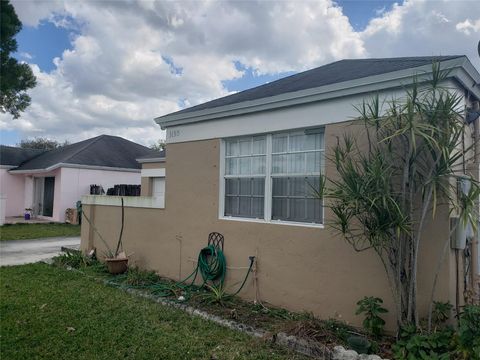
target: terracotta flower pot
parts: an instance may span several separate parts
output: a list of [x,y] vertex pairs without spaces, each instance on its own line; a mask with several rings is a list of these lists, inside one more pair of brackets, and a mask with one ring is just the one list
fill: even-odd
[[128,267],[128,258],[107,258],[105,259],[109,273],[114,274],[121,274],[127,271]]

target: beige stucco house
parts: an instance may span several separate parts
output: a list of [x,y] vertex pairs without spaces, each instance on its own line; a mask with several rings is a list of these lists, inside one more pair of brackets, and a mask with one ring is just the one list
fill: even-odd
[[[433,60],[439,60],[443,69],[450,69],[450,74],[443,84],[464,95],[464,107],[480,100],[480,74],[465,56],[426,57],[384,59],[344,60],[294,75],[274,82],[157,118],[156,122],[167,131],[167,151],[165,156],[138,159],[142,164],[142,196],[136,199],[126,199],[124,243],[133,263],[174,279],[181,279],[192,271],[199,250],[206,245],[208,233],[215,231],[225,235],[225,252],[228,264],[227,287],[237,283],[243,279],[249,256],[256,256],[256,281],[249,281],[240,294],[244,299],[265,301],[274,305],[297,311],[310,311],[323,318],[338,317],[357,325],[361,323],[361,318],[354,315],[356,302],[365,295],[382,297],[390,310],[387,321],[390,327],[394,326],[392,298],[382,265],[373,252],[356,253],[341,237],[325,225],[332,216],[320,199],[316,199],[306,191],[305,178],[313,183],[321,174],[335,171],[326,159],[333,144],[357,115],[354,107],[376,92],[383,99],[400,97],[414,75],[420,75],[420,80],[430,78]],[[434,268],[441,250],[439,244],[449,233],[449,215],[446,209],[427,224],[428,237],[421,251],[418,309],[425,315]],[[455,251],[451,250],[443,266],[437,293],[438,299],[448,300],[455,304],[457,291],[462,295],[464,278],[471,289],[478,291],[479,261],[477,236],[471,244],[470,271],[466,272],[462,261],[455,263]],[[106,239],[113,242],[118,235],[120,219],[120,199],[113,197],[88,196],[83,198],[83,209]],[[91,227],[85,221],[82,227],[82,249],[102,248],[102,244]],[[477,177],[479,173],[479,149],[477,145],[475,156],[470,159],[467,168]],[[479,119],[467,126],[472,136],[466,141],[479,143]]]

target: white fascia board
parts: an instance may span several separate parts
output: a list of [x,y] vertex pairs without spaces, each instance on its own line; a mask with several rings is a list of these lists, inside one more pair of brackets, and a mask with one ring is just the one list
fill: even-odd
[[142,169],[141,172],[141,177],[165,177],[166,172],[165,169],[166,168],[160,168],[156,169]]
[[60,163],[56,164],[44,169],[20,170],[10,170],[11,173],[24,174],[30,174],[45,173],[50,172],[58,168],[64,167],[65,168],[74,168],[81,169],[98,170],[115,171],[140,173],[141,171],[140,169],[124,168],[112,167],[102,166],[86,165],[80,164]]
[[136,159],[137,162],[142,163],[150,163],[165,162],[165,157],[161,157],[163,158],[156,158]]
[[18,166],[12,165],[0,165],[0,169],[4,169],[8,170],[16,168]]
[[459,67],[452,71],[450,75],[460,83],[469,93],[475,97],[477,101],[480,100],[480,75],[473,65],[466,59],[462,67]]
[[[432,64],[362,78],[304,90],[282,94],[275,96],[202,110],[185,113],[168,115],[154,118],[163,130],[171,126],[186,124],[249,113],[325,100],[358,94],[376,92],[383,90],[402,87],[410,85],[415,74],[419,83],[431,80]],[[463,68],[473,79],[478,78],[480,83],[480,75],[466,57],[462,57],[441,62],[441,70],[452,70],[456,68]]]

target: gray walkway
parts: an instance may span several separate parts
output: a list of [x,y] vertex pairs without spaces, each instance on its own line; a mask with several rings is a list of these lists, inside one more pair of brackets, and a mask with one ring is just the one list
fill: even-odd
[[51,238],[25,240],[0,241],[0,266],[11,265],[17,265],[31,263],[49,259],[57,255],[61,252],[61,247],[79,248],[80,242],[80,237],[57,237]]

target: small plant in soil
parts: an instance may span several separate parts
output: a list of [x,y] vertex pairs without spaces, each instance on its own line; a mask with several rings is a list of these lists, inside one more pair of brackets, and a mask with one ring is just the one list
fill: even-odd
[[357,302],[357,308],[356,315],[363,314],[365,317],[363,323],[363,327],[367,330],[373,335],[377,337],[383,334],[385,322],[380,316],[380,315],[388,312],[388,310],[382,307],[383,300],[377,297],[364,297],[363,299]]
[[432,321],[434,326],[437,327],[443,326],[450,317],[450,316],[453,306],[451,303],[447,302],[439,302],[435,301],[433,305],[432,317]]
[[232,296],[227,293],[225,289],[222,285],[217,285],[211,284],[213,285],[206,284],[207,291],[199,295],[202,301],[209,304],[217,304],[224,307],[232,303],[231,302]]
[[77,269],[85,267],[92,265],[93,260],[85,256],[79,251],[65,251],[64,253],[57,256],[53,258],[53,263],[58,266],[66,267],[69,266],[73,268]]
[[122,274],[126,272],[128,268],[128,258],[126,254],[123,250],[123,244],[122,240],[124,228],[125,219],[124,200],[122,196],[121,201],[121,226],[118,240],[116,244],[115,249],[110,248],[108,244],[95,226],[86,215],[83,211],[82,214],[83,217],[97,234],[104,245],[106,249],[105,252],[105,261],[107,265],[108,271],[112,274]]
[[155,284],[159,282],[159,276],[153,271],[144,271],[136,267],[130,267],[127,272],[125,276],[126,276],[125,282],[127,285],[139,287],[147,286]]

